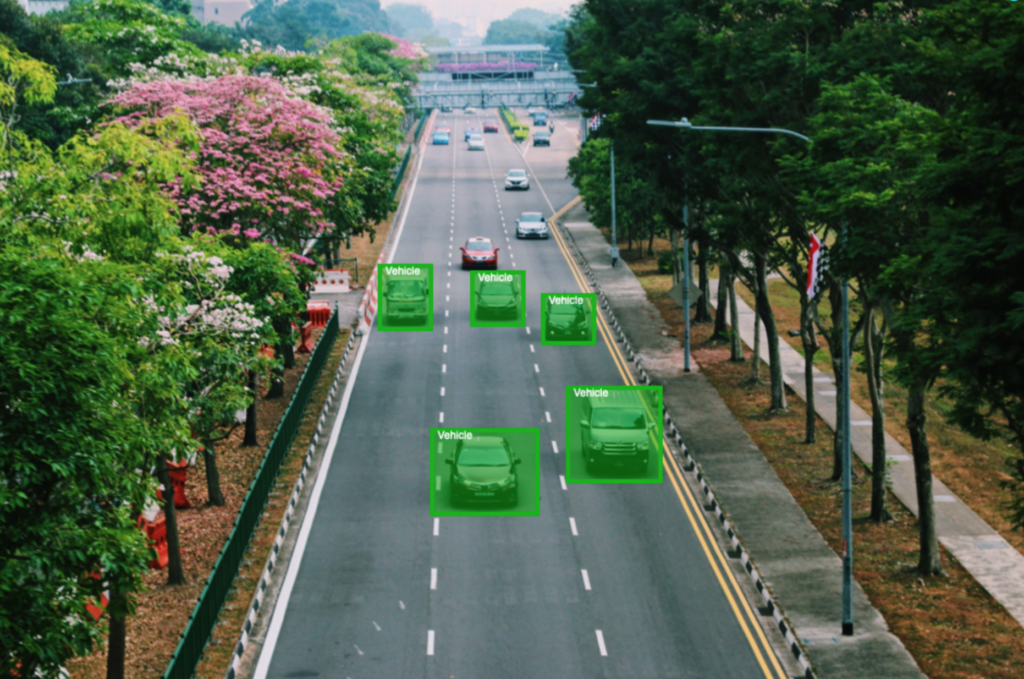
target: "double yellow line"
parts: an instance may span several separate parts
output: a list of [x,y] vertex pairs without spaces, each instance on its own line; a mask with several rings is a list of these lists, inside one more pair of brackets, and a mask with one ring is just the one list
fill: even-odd
[[[786,679],[786,675],[770,645],[758,620],[737,581],[696,498],[684,480],[682,472],[670,451],[667,441],[663,441],[663,464],[679,500],[698,538],[699,542],[735,616],[764,674],[767,679]],[[554,220],[580,201],[579,196],[552,216],[549,227],[582,293],[590,292],[585,277],[571,253],[563,235],[559,231]],[[598,311],[595,315],[598,328],[624,383],[628,386],[638,386],[637,382],[627,366],[627,361],[621,352],[603,316]]]

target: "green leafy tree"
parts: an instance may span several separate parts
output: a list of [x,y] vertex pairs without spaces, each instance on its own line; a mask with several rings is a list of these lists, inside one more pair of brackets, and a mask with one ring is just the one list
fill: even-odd
[[291,0],[285,3],[275,4],[274,0],[263,0],[243,16],[244,25],[238,28],[240,37],[250,40],[257,40],[268,46],[280,46],[290,50],[304,50],[311,41],[326,42],[344,36],[354,36],[369,31],[385,32],[391,28],[388,18],[376,0]]
[[504,44],[533,44],[545,42],[546,30],[537,27],[534,23],[509,19],[492,21],[483,42],[487,45]]
[[434,22],[432,14],[429,9],[420,4],[395,3],[388,6],[386,10],[388,17],[399,24],[402,30],[398,35],[411,40],[420,40],[426,35],[431,34],[434,30]]

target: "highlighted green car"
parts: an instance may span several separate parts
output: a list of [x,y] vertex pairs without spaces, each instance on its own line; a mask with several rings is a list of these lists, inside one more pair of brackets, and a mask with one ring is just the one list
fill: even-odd
[[501,436],[482,436],[457,442],[454,453],[444,462],[452,467],[449,486],[452,506],[469,503],[508,504],[517,506],[519,499],[519,480],[516,468],[522,461],[513,454],[510,444]]

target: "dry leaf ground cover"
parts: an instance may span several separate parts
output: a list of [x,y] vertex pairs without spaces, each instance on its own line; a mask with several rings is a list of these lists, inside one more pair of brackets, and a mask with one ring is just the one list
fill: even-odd
[[[927,675],[935,679],[1020,678],[1024,664],[1024,629],[943,549],[943,560],[948,577],[921,579],[913,569],[917,562],[918,534],[916,518],[890,493],[889,506],[896,520],[879,526],[867,521],[870,507],[870,484],[867,469],[857,462],[853,499],[854,515],[855,577]],[[744,363],[731,363],[726,345],[709,341],[712,324],[691,325],[694,360],[715,387],[819,531],[837,553],[841,548],[841,510],[839,485],[828,480],[831,474],[831,430],[818,418],[819,443],[803,445],[805,404],[796,397],[789,398],[789,414],[767,417],[770,400],[767,386],[750,386],[743,383],[750,374],[750,351]],[[657,273],[656,257],[642,257],[635,252],[623,255],[674,333],[682,338],[683,316],[681,308],[666,295],[671,286],[671,276]],[[799,326],[780,312],[780,329]],[[976,465],[963,465],[964,476],[976,474]],[[668,243],[655,241],[655,250],[668,249]],[[963,497],[974,506],[976,495],[970,492]],[[890,400],[897,401],[900,395],[890,391]],[[767,378],[767,365],[762,365],[762,377]],[[773,308],[780,306],[773,296]]]

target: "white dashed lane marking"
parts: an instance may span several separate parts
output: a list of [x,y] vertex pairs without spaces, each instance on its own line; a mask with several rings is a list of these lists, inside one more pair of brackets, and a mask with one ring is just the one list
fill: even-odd
[[573,517],[569,517],[570,526],[571,530],[573,536],[578,536],[577,527],[575,520]]
[[567,490],[567,486],[566,483],[565,478],[563,475],[559,475],[560,482],[562,489],[563,490]]
[[556,441],[552,440],[551,445],[552,443],[552,448],[554,453],[558,455],[559,451]]
[[439,533],[439,518],[434,518],[433,529],[433,535],[438,537]]
[[601,657],[607,657],[608,655],[602,631],[598,629],[599,630],[595,630],[600,653]]
[[586,569],[581,569],[581,572],[585,590],[591,591],[591,586],[588,573]]

